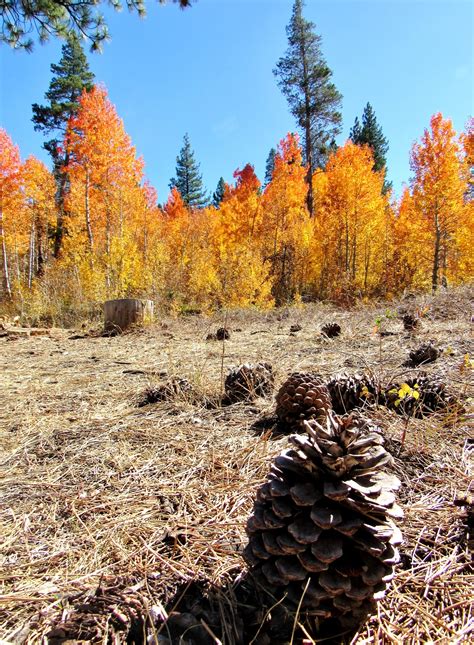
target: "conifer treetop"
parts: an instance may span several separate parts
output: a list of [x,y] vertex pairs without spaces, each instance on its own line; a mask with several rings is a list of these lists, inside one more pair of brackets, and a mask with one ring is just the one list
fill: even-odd
[[304,160],[308,167],[308,207],[311,214],[313,210],[311,179],[317,167],[324,167],[337,135],[341,131],[342,116],[340,112],[342,97],[332,81],[332,73],[321,51],[321,36],[315,32],[315,25],[303,17],[302,11],[304,4],[303,0],[295,0],[292,16],[286,30],[288,38],[288,47],[283,57],[279,59],[274,70],[278,85],[287,99],[291,112],[295,118],[303,137]]
[[176,158],[176,176],[171,179],[169,185],[170,189],[176,188],[179,192],[185,204],[190,207],[197,208],[201,208],[207,205],[208,199],[202,183],[202,176],[199,170],[199,165],[196,161],[191,146],[188,133],[185,133],[183,140],[183,145],[178,156]]
[[216,207],[218,209],[224,197],[225,191],[225,182],[223,178],[224,177],[220,177],[215,191],[213,194],[212,201],[212,205]]
[[272,146],[267,157],[265,171],[264,186],[266,186],[271,182],[273,174],[275,163],[276,149]]
[[[94,81],[94,74],[90,71],[87,60],[79,38],[74,32],[67,36],[66,41],[62,48],[62,56],[58,64],[51,64],[52,77],[49,88],[45,95],[48,103],[42,106],[36,103],[32,105],[34,129],[48,134],[57,133],[61,138],[66,130],[68,121],[78,110],[80,97],[84,89],[91,91]],[[54,157],[59,138],[56,137],[44,144],[44,148]]]
[[[386,155],[389,149],[388,142],[383,134],[381,126],[379,125],[374,111],[369,101],[365,106],[362,118],[362,125],[356,116],[354,124],[350,132],[350,138],[352,142],[358,145],[369,145],[372,150],[374,159],[374,165],[373,170],[379,172],[386,168]],[[383,192],[385,193],[391,188],[391,184],[385,178]]]

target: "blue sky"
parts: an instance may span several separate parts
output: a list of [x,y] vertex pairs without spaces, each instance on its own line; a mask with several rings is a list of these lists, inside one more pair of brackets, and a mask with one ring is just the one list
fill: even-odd
[[[140,155],[144,156],[147,177],[158,190],[160,201],[165,201],[184,133],[188,133],[208,191],[213,192],[221,175],[229,182],[235,169],[251,162],[262,179],[269,149],[296,127],[271,70],[288,45],[285,32],[294,0],[198,0],[190,10],[182,11],[172,4],[162,6],[147,0],[148,16],[143,21],[133,14],[105,11],[112,39],[101,54],[87,54],[97,81],[104,83]],[[389,142],[388,169],[396,194],[409,179],[409,151],[413,142],[420,138],[432,114],[439,111],[452,119],[456,130],[461,131],[473,112],[473,4],[468,0],[307,0],[304,12],[323,39],[322,50],[333,73],[333,81],[343,96],[343,131],[338,141],[343,144],[355,119],[369,100]],[[43,137],[32,129],[31,103],[42,103],[51,78],[50,64],[59,61],[62,43],[55,40],[44,46],[36,45],[33,54],[8,49],[6,45],[0,44],[0,123],[18,145],[23,159],[32,153],[48,163],[48,157],[41,147]]]

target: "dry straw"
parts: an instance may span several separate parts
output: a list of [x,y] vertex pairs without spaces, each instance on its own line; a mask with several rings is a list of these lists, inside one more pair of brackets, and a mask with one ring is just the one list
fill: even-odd
[[[65,330],[53,330],[45,337],[0,337],[2,359],[0,423],[1,468],[0,513],[1,552],[0,638],[10,643],[58,642],[62,637],[77,641],[125,643],[128,637],[142,643],[145,629],[150,642],[173,642],[167,617],[187,597],[207,588],[220,624],[219,633],[208,619],[199,620],[211,643],[236,643],[239,635],[250,640],[242,624],[242,609],[234,588],[244,569],[240,552],[246,541],[244,529],[256,488],[265,478],[271,459],[287,445],[287,438],[253,431],[254,422],[275,410],[271,399],[225,406],[208,405],[220,395],[222,359],[227,367],[244,362],[270,361],[276,369],[277,388],[289,372],[308,369],[328,377],[336,372],[368,369],[386,380],[410,372],[400,367],[413,344],[432,339],[449,350],[426,369],[442,375],[446,383],[465,401],[466,413],[438,414],[409,422],[382,407],[372,412],[388,437],[388,447],[396,458],[395,470],[402,480],[401,501],[404,508],[402,560],[391,588],[375,614],[354,637],[352,643],[466,643],[472,640],[474,573],[467,545],[465,509],[452,504],[457,492],[469,490],[473,472],[472,453],[463,446],[472,431],[468,397],[473,395],[465,354],[473,355],[469,289],[408,301],[425,314],[421,330],[407,335],[400,319],[389,318],[387,325],[395,334],[380,341],[373,331],[374,321],[387,307],[361,308],[343,312],[326,305],[264,314],[230,311],[226,320],[232,336],[224,345],[205,343],[206,334],[220,322],[203,318],[168,320],[166,336],[159,326],[113,338],[91,337],[71,339]],[[158,385],[166,377],[187,377],[200,397],[179,397],[137,409],[136,400],[147,387]],[[340,323],[343,335],[331,341],[320,337],[321,325],[333,321]],[[304,625],[295,624],[293,643],[316,642]],[[255,607],[254,636],[260,620],[263,634],[265,611]],[[296,336],[289,336],[290,325],[297,321],[303,328]],[[405,445],[399,442],[406,429]]]

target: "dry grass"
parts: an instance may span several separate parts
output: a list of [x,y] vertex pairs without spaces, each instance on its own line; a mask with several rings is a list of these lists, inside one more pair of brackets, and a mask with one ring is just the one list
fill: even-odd
[[[0,423],[1,469],[0,539],[1,543],[0,638],[10,643],[105,642],[143,642],[145,628],[152,642],[167,643],[161,618],[187,587],[207,589],[224,626],[217,636],[204,619],[203,626],[211,642],[237,643],[240,610],[233,590],[245,567],[240,555],[255,489],[265,477],[271,458],[287,445],[287,437],[274,438],[251,429],[256,420],[274,411],[271,399],[222,407],[205,405],[222,391],[222,367],[263,360],[273,363],[279,385],[290,371],[312,369],[327,377],[346,368],[350,372],[368,369],[386,380],[410,372],[401,365],[412,348],[431,338],[447,350],[426,370],[441,374],[452,389],[466,400],[466,415],[442,414],[408,422],[382,407],[372,413],[385,431],[402,482],[401,501],[404,508],[402,561],[388,595],[354,639],[353,643],[468,643],[473,636],[474,573],[463,521],[465,509],[452,505],[456,493],[470,487],[474,466],[465,442],[472,434],[472,372],[462,369],[465,353],[474,354],[471,320],[472,292],[467,288],[432,298],[423,296],[402,305],[426,311],[421,330],[406,334],[400,320],[385,316],[381,325],[395,335],[381,338],[372,331],[377,316],[386,315],[386,307],[365,307],[346,312],[322,305],[264,313],[228,312],[226,323],[232,337],[224,343],[204,339],[223,324],[223,317],[170,320],[145,330],[111,338],[90,335],[72,340],[66,330],[52,330],[48,336],[0,338],[2,358]],[[135,407],[145,389],[162,381],[165,375],[183,377],[192,382],[199,399],[184,396],[140,408]],[[322,324],[335,320],[342,326],[342,336],[330,341],[319,335]],[[297,626],[294,643],[303,642],[304,630]],[[295,336],[288,333],[292,323],[303,327]],[[405,429],[405,446],[399,443]]]

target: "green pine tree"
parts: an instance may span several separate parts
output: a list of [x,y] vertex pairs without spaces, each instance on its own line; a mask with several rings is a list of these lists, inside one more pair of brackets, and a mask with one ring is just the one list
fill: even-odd
[[224,177],[221,177],[218,182],[215,192],[213,194],[212,201],[212,205],[216,207],[217,208],[219,208],[224,196],[225,190],[225,182],[223,178]]
[[388,182],[386,176],[387,167],[386,162],[386,154],[389,148],[387,139],[384,137],[381,126],[377,122],[375,113],[370,103],[367,103],[362,116],[362,125],[357,116],[350,132],[350,138],[352,142],[358,145],[369,145],[373,151],[374,161],[373,171],[384,171],[384,175],[383,194],[387,193],[392,187],[391,182]]
[[356,116],[353,127],[351,129],[350,134],[350,138],[353,143],[358,143],[356,144],[360,145],[358,142],[360,141],[362,129],[360,122],[357,116]]
[[308,166],[308,207],[312,215],[313,210],[312,177],[317,167],[324,167],[328,155],[341,129],[342,117],[340,111],[342,97],[331,80],[332,74],[321,52],[321,37],[314,32],[315,26],[312,22],[305,20],[302,14],[303,0],[295,0],[291,20],[286,30],[288,38],[288,48],[284,56],[278,62],[274,72],[280,88],[288,101],[291,113],[295,117],[303,137],[303,149],[305,162]]
[[186,133],[183,140],[183,145],[176,159],[176,177],[171,179],[169,185],[170,189],[177,188],[186,205],[195,208],[203,208],[208,202],[208,198],[204,190],[202,180],[202,176],[199,172],[199,164],[195,161],[194,152],[191,147],[188,134]]
[[67,189],[67,176],[63,169],[69,161],[67,152],[63,151],[59,147],[62,143],[69,119],[77,112],[79,105],[78,101],[84,89],[89,90],[93,87],[94,75],[89,69],[87,59],[83,50],[78,36],[73,33],[69,35],[66,42],[62,48],[62,56],[58,64],[51,64],[52,77],[49,88],[45,95],[48,103],[44,105],[32,104],[34,129],[53,136],[43,144],[44,149],[48,151],[53,161],[53,170],[57,184],[57,200],[58,210],[57,225],[55,233],[54,254],[56,258],[59,254],[63,236],[64,200]]
[[[24,49],[30,52],[33,48],[33,39],[28,35],[34,33],[42,44],[47,41],[51,35],[65,39],[74,34],[79,34],[90,41],[92,50],[100,50],[102,43],[109,39],[108,29],[103,16],[97,9],[98,5],[105,4],[105,0],[28,0],[9,0],[0,2],[0,42],[4,42],[16,49]],[[146,16],[145,0],[124,0],[129,11],[136,11],[140,17]],[[119,0],[108,0],[107,4],[111,5],[120,12],[123,3]],[[183,9],[191,5],[191,0],[173,0]],[[158,0],[162,5],[167,0]]]
[[275,163],[276,149],[272,147],[269,152],[266,162],[265,173],[264,184],[264,188],[271,182]]

